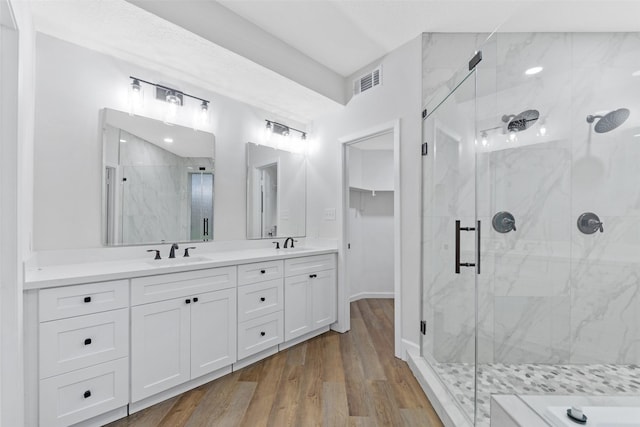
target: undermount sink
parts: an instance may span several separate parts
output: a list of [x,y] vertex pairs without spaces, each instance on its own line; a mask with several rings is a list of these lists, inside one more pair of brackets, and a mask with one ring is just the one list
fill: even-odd
[[300,247],[296,247],[292,248],[282,248],[277,250],[278,252],[285,253],[299,252],[300,251],[308,250],[308,248]]
[[198,256],[193,257],[185,257],[167,258],[156,260],[147,261],[146,264],[153,266],[159,267],[166,266],[175,266],[192,264],[194,263],[210,261],[209,258]]

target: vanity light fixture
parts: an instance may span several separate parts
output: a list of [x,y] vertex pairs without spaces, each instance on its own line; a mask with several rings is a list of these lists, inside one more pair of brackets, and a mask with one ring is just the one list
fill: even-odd
[[188,94],[176,89],[141,79],[136,77],[130,76],[131,81],[130,88],[131,107],[130,114],[133,114],[142,105],[142,90],[141,83],[155,87],[155,99],[166,102],[166,106],[165,121],[174,121],[179,107],[183,106],[186,97],[201,101],[200,106],[196,113],[197,121],[204,123],[208,122],[209,105],[210,101],[205,99]]
[[299,133],[301,140],[307,140],[307,133],[301,130],[293,128],[283,124],[273,121],[269,120],[265,120],[266,122],[266,131],[268,135],[272,133],[280,135],[284,137],[288,137],[291,131],[295,131],[295,132]]

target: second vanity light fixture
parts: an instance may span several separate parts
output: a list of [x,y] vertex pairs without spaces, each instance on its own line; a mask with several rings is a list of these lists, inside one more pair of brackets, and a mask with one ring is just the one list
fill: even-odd
[[132,115],[142,107],[143,101],[142,82],[155,88],[155,99],[166,102],[165,122],[174,122],[179,107],[183,106],[185,97],[191,98],[201,102],[194,120],[196,124],[204,124],[208,121],[210,101],[202,98],[185,93],[179,90],[155,83],[150,82],[136,77],[130,76],[132,81],[129,88],[130,104],[130,115]]
[[266,125],[266,130],[268,134],[277,134],[286,137],[290,136],[290,132],[292,131],[299,132],[301,140],[307,140],[307,133],[305,132],[288,126],[274,121],[265,119]]

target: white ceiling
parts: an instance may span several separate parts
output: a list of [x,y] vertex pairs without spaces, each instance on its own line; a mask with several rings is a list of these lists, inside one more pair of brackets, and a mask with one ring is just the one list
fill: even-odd
[[292,0],[128,0],[31,0],[36,30],[126,60],[137,65],[162,71],[166,75],[250,104],[282,117],[305,123],[325,113],[339,110],[348,100],[345,94],[346,77],[424,32],[472,32],[513,31],[640,31],[640,0],[527,0],[466,0],[370,0],[366,1]]
[[640,31],[640,1],[592,0],[566,0],[562,1],[540,0],[504,0],[500,1],[480,0],[469,1],[449,0],[394,0],[342,1],[220,0],[221,4],[314,59],[344,76],[348,76],[424,32],[491,32],[498,30],[503,32],[556,31]]
[[[106,109],[105,123],[123,130],[155,145],[180,157],[205,158],[214,158],[214,142],[215,138],[213,134],[173,124],[169,125],[159,121],[144,117],[138,116],[132,116],[123,112],[111,109]],[[167,138],[171,141],[167,143]]]

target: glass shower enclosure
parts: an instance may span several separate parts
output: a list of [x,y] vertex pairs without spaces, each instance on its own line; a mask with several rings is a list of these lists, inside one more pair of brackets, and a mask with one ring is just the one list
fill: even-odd
[[[427,143],[427,154],[422,157],[422,317],[427,326],[421,338],[421,354],[471,425],[488,426],[491,394],[617,395],[624,394],[640,395],[640,230],[640,182],[636,171],[640,162],[640,33],[497,33],[493,35],[424,34],[423,41],[423,81],[426,111],[423,117],[423,141]],[[478,49],[483,57],[441,79],[445,68],[434,66],[455,54],[467,61]]]

